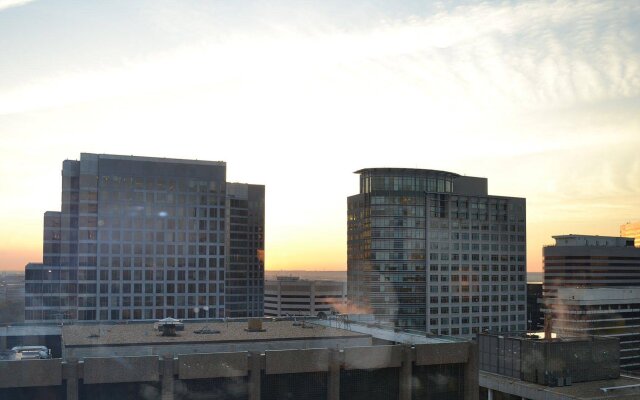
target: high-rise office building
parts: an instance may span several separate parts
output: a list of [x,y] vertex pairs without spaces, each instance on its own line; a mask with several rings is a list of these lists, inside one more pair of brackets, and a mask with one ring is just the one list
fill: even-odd
[[543,247],[544,265],[544,271],[543,294],[544,298],[554,298],[558,289],[564,287],[583,287],[587,288],[600,287],[611,287],[640,286],[640,249],[634,247],[633,239],[621,237],[578,235],[577,234],[553,236],[557,244]]
[[[62,206],[60,212],[46,212],[44,216],[43,263],[26,265],[25,319],[32,320],[68,319],[75,320],[120,320],[164,318],[194,318],[262,315],[262,283],[264,259],[264,185],[226,184],[226,163],[220,162],[93,154],[82,153],[79,161],[64,160],[62,172]],[[238,308],[236,295],[244,296],[243,306]],[[231,301],[229,310],[226,302],[227,296]]]
[[244,317],[259,316],[263,315],[264,269],[264,211],[265,187],[261,185],[252,185],[237,183],[227,183],[226,207],[228,211],[225,215],[226,246],[228,250],[225,278],[225,305],[227,317]]
[[640,221],[635,222],[629,222],[620,226],[620,236],[623,237],[634,238],[635,242],[635,247],[640,247]]
[[505,331],[526,329],[526,203],[524,198],[488,195],[486,178],[468,177],[449,172],[417,169],[373,168],[360,170],[360,193],[348,198],[348,297],[354,305],[398,326],[420,329],[436,334],[469,336],[485,330]]

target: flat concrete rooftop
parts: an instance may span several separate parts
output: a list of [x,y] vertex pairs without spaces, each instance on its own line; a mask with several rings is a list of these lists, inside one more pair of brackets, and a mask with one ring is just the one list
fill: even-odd
[[[262,322],[263,332],[250,332],[246,330],[248,322],[233,322],[188,322],[184,324],[184,330],[177,332],[177,336],[164,336],[158,331],[153,322],[122,324],[81,324],[67,325],[62,328],[62,339],[65,347],[110,346],[158,344],[211,343],[276,341],[285,340],[305,340],[319,338],[369,338],[368,334],[306,323],[306,327],[294,326],[292,321],[266,321]],[[200,334],[194,332],[204,328],[221,332],[220,333]]]
[[397,330],[380,326],[370,323],[347,322],[333,319],[327,320],[314,320],[313,324],[319,325],[325,327],[334,327],[347,330],[353,333],[359,333],[379,339],[397,343],[408,344],[426,344],[449,343],[457,343],[466,342],[467,340],[449,336],[441,336],[429,335],[423,332],[407,330]]
[[[640,399],[640,386],[633,387],[635,385],[640,385],[640,378],[633,377],[624,375],[617,379],[575,383],[570,386],[556,387],[550,387],[520,380],[497,374],[480,371],[480,386],[496,390],[501,392],[508,393],[534,400],[568,400],[572,399],[593,400],[623,400]],[[619,387],[616,389],[610,389],[605,392],[602,388],[614,388]],[[633,386],[625,388],[625,386]]]
[[38,336],[57,335],[61,335],[61,327],[53,325],[48,326],[44,325],[16,325],[14,326],[10,326],[0,327],[0,336]]

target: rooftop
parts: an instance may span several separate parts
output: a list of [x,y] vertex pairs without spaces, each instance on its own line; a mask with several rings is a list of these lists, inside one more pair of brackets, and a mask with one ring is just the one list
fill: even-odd
[[[556,387],[550,387],[528,382],[498,374],[480,371],[480,386],[492,388],[501,391],[519,395],[534,400],[544,399],[563,400],[572,400],[576,399],[591,400],[628,400],[640,398],[640,384],[640,378],[623,375],[617,379],[604,380],[587,382],[574,383],[570,386]],[[610,388],[605,392],[603,389]]]
[[566,304],[595,302],[596,304],[606,303],[627,302],[632,303],[640,302],[640,287],[635,287],[631,286],[625,287],[620,286],[618,287],[603,287],[579,288],[567,287],[559,288],[555,300],[553,297],[547,300],[553,303],[562,302]]
[[385,167],[383,168],[365,168],[355,171],[356,174],[361,174],[366,172],[371,173],[389,174],[404,175],[435,175],[433,174],[446,175],[455,178],[460,176],[459,174],[447,171],[427,169],[407,168],[399,168]]
[[632,238],[609,236],[588,235],[572,234],[560,235],[552,236],[556,242],[555,246],[588,246],[611,247],[633,247],[634,243],[634,239]]
[[464,342],[468,340],[447,336],[438,336],[427,334],[423,332],[408,330],[399,330],[377,325],[373,323],[361,323],[337,320],[335,319],[329,319],[327,320],[314,320],[313,323],[324,327],[334,327],[347,330],[353,333],[357,333],[369,335],[377,339],[404,344],[426,344],[449,343],[455,343]]
[[182,164],[195,164],[199,165],[220,166],[226,166],[226,162],[222,161],[213,161],[201,160],[183,159],[167,158],[155,157],[135,156],[105,154],[81,153],[81,157],[87,155],[92,156],[96,156],[100,159],[125,160],[132,161],[161,162],[167,163]]
[[[233,321],[231,322],[184,322],[184,331],[178,331],[176,336],[163,336],[153,322],[122,324],[81,324],[67,325],[62,328],[63,341],[66,347],[98,346],[116,346],[157,344],[219,342],[273,341],[286,340],[300,340],[318,338],[345,338],[366,337],[370,336],[362,333],[306,323],[305,326],[296,325],[291,321],[263,321],[262,326],[265,331],[257,332],[246,331],[247,321]],[[215,331],[220,333],[195,333],[203,329]]]

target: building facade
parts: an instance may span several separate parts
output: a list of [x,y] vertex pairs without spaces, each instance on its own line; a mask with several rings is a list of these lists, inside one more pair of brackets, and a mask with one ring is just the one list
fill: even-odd
[[619,339],[620,345],[620,367],[627,370],[635,370],[640,369],[640,287],[619,287],[617,288],[559,288],[554,298],[548,300],[545,311],[551,313],[553,324],[553,332],[562,337],[606,336]]
[[558,289],[565,287],[582,287],[586,288],[601,287],[613,287],[640,286],[640,249],[634,247],[633,239],[621,237],[578,235],[577,234],[553,236],[557,244],[543,247],[544,267],[544,276],[543,295],[545,299],[554,298]]
[[543,328],[544,320],[544,315],[541,306],[541,302],[543,299],[543,286],[541,282],[527,282],[527,330],[532,331],[538,330]]
[[23,302],[24,300],[25,289],[24,274],[22,273],[11,273],[7,272],[0,275],[0,303],[7,302]]
[[297,277],[280,276],[275,280],[266,280],[265,285],[265,300],[264,316],[317,316],[320,312],[329,315],[335,311],[341,312],[346,308],[347,300],[347,282],[316,280],[301,280]]
[[619,366],[620,344],[616,338],[592,337],[537,339],[520,335],[486,333],[478,335],[480,400],[574,400],[579,399],[602,400],[624,400],[637,399],[640,392],[638,377],[621,375]]
[[509,331],[526,329],[526,201],[522,198],[488,195],[486,178],[467,177],[444,171],[390,168],[360,169],[360,193],[348,198],[348,296],[350,301],[364,312],[372,313],[380,320],[389,321],[398,326],[424,330],[436,334],[470,336],[485,330]]
[[[27,264],[25,280],[25,319],[29,321],[60,319],[83,320],[137,320],[141,319],[222,317],[226,315],[227,278],[233,291],[253,294],[247,306],[236,311],[239,316],[262,315],[262,287],[258,279],[245,279],[241,284],[237,278],[243,273],[262,276],[264,261],[264,186],[246,185],[244,191],[236,187],[227,192],[226,163],[219,162],[81,153],[80,161],[65,160],[62,171],[62,204],[60,212],[47,211],[44,216],[43,263]],[[251,237],[250,245],[231,238],[231,232],[243,230]],[[247,206],[242,216],[228,206],[235,201],[245,201]],[[245,250],[244,258],[234,258],[240,246]],[[245,271],[239,266],[246,261]]]
[[226,294],[225,305],[227,317],[242,317],[261,316],[263,311],[264,273],[264,236],[265,220],[264,215],[265,201],[265,187],[261,185],[250,185],[239,183],[227,183],[226,209],[229,211],[225,214],[226,246],[228,250],[225,278],[226,285],[225,290]]
[[635,242],[635,247],[640,247],[640,221],[636,222],[629,222],[620,226],[620,237],[634,238]]

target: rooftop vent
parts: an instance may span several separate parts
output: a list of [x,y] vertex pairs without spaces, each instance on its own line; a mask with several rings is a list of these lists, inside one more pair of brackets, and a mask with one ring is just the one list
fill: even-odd
[[248,321],[248,326],[245,330],[245,331],[250,332],[264,332],[267,330],[262,328],[262,319],[260,318],[249,318]]
[[181,321],[173,318],[164,318],[166,319],[159,320],[157,324],[158,324],[158,330],[162,331],[162,336],[176,336],[176,331],[184,330],[184,326]]

